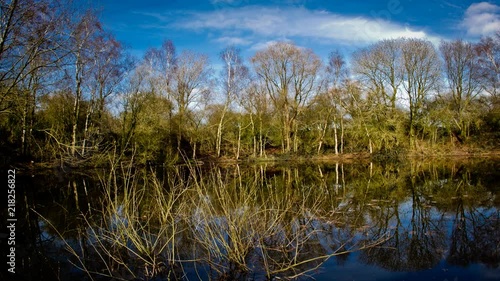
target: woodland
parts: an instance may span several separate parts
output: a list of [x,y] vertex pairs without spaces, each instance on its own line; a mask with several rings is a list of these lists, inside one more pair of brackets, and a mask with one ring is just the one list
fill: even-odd
[[117,161],[132,160],[141,163],[169,164],[189,160],[230,160],[356,157],[416,155],[484,154],[498,151],[500,136],[500,31],[474,42],[457,39],[434,44],[424,39],[400,38],[382,40],[356,50],[347,56],[334,49],[326,59],[291,42],[278,42],[256,52],[250,58],[244,58],[237,46],[228,46],[220,51],[218,64],[223,68],[217,69],[207,55],[187,50],[177,52],[174,41],[166,40],[161,46],[151,47],[142,58],[133,57],[114,35],[103,28],[97,12],[92,10],[82,11],[57,0],[1,0],[0,25],[0,165],[15,162],[60,163],[75,165],[102,165],[111,157]]

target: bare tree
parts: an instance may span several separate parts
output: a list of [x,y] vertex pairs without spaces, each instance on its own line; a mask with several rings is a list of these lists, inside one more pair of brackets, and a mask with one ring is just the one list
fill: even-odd
[[316,93],[318,82],[317,75],[321,65],[321,61],[311,50],[300,48],[290,43],[283,42],[279,42],[269,46],[265,50],[257,52],[252,59],[252,63],[256,73],[265,86],[266,91],[272,102],[281,124],[282,152],[297,151],[297,118],[302,108],[311,96]]
[[159,95],[168,101],[167,106],[164,110],[168,113],[168,135],[172,134],[173,128],[173,124],[172,120],[173,116],[173,108],[174,102],[172,92],[173,81],[176,69],[177,59],[176,49],[174,43],[170,40],[165,40],[160,48],[152,48],[147,51],[144,57],[142,67],[147,73],[145,80],[147,81],[148,87],[147,91],[155,95]]
[[252,82],[245,90],[240,101],[242,106],[249,116],[252,140],[252,153],[254,157],[258,155],[260,157],[265,157],[265,152],[266,138],[269,128],[266,123],[270,112],[269,99],[263,85],[257,82]]
[[92,57],[91,52],[93,48],[92,43],[94,42],[95,38],[102,30],[101,24],[92,11],[87,11],[76,23],[72,29],[70,35],[70,43],[69,47],[72,53],[71,60],[73,60],[74,74],[74,97],[73,114],[71,138],[71,153],[74,157],[76,151],[77,141],[78,124],[81,106],[81,102],[83,99],[84,84],[90,72],[90,68],[92,61]]
[[209,65],[208,57],[207,56],[187,51],[183,51],[177,59],[177,63],[173,75],[172,84],[170,88],[170,94],[177,109],[177,120],[178,124],[177,139],[177,148],[181,150],[181,141],[184,137],[184,133],[189,127],[190,122],[189,117],[189,111],[204,100],[208,98],[209,92],[209,85],[212,71]]
[[[104,128],[104,124],[103,116],[105,112],[105,107],[107,102],[115,92],[116,89],[123,79],[131,64],[124,54],[121,44],[110,34],[103,32],[97,35],[94,40],[90,42],[89,57],[89,74],[86,83],[86,87],[90,95],[89,105],[87,109],[83,133],[83,140],[81,154],[84,157],[87,146],[87,140],[93,140],[92,146],[97,146],[98,138]],[[94,136],[91,135],[89,130],[95,126]]]
[[130,145],[134,136],[139,120],[139,116],[144,106],[143,102],[144,98],[144,90],[143,92],[145,77],[147,76],[147,72],[142,64],[140,64],[127,75],[127,85],[124,92],[120,97],[122,102],[121,123],[120,154],[121,158]]
[[479,64],[480,72],[480,78],[483,86],[485,90],[489,93],[493,100],[500,100],[500,30],[494,34],[494,35],[482,38],[480,42],[476,46],[476,50],[479,56],[477,62]]
[[33,1],[0,1],[0,113],[6,113],[18,117],[20,122],[15,125],[16,129],[20,127],[21,153],[27,154],[30,143],[34,120],[36,104],[41,95],[47,91],[45,86],[52,80],[53,72],[67,52],[62,51],[62,45],[65,41],[64,32],[69,15],[68,10],[57,1],[53,0]]
[[469,115],[473,101],[479,93],[480,89],[479,65],[476,61],[476,54],[473,44],[459,40],[448,42],[443,41],[440,46],[441,55],[443,59],[443,66],[446,77],[446,81],[452,98],[452,103],[451,108],[454,113],[455,126],[458,128],[459,134],[462,138],[467,138],[469,134],[469,128],[472,121]]
[[347,99],[345,103],[345,106],[348,113],[352,118],[352,122],[351,126],[360,127],[356,130],[353,130],[352,134],[358,137],[356,138],[362,139],[361,136],[366,137],[367,144],[369,153],[372,154],[374,151],[374,139],[372,135],[372,131],[370,127],[370,123],[373,119],[372,112],[371,103],[369,99],[363,99],[363,94],[362,87],[359,81],[353,80],[346,81],[345,90],[347,95]]
[[[307,108],[312,111],[314,128],[319,134],[317,138],[317,154],[320,154],[323,146],[330,130],[333,129],[334,146],[335,154],[339,154],[339,147],[342,154],[343,144],[343,119],[344,111],[343,101],[344,87],[348,77],[348,72],[345,60],[341,53],[337,50],[330,53],[326,67],[324,69],[324,75],[318,95],[311,102]],[[341,131],[340,142],[340,148],[338,132],[339,127]]]
[[416,128],[423,114],[423,108],[424,102],[432,90],[436,89],[440,80],[440,70],[439,57],[431,42],[419,39],[405,39],[402,44],[403,79],[404,79],[403,85],[408,99],[409,111],[409,127],[410,145],[415,145],[414,141],[416,136]]
[[224,66],[221,72],[221,79],[223,83],[222,91],[224,100],[222,111],[219,122],[218,121],[216,140],[216,154],[218,158],[221,153],[222,135],[225,116],[232,103],[237,99],[248,82],[249,73],[248,72],[248,68],[244,65],[240,54],[240,50],[232,46],[226,48],[220,53],[220,57],[224,64]]
[[359,75],[361,81],[365,82],[369,91],[377,97],[379,103],[393,110],[396,108],[398,90],[402,82],[402,72],[403,70],[401,60],[401,45],[404,39],[392,39],[390,40],[383,40],[372,45],[355,53],[353,57],[353,71]]
[[160,48],[152,48],[147,51],[144,57],[144,64],[150,72],[149,74],[150,92],[158,93],[171,100],[170,93],[176,65],[177,58],[175,44],[170,40],[165,40]]
[[[35,12],[32,8],[34,3],[30,1],[9,0],[2,0],[0,3],[0,62],[1,69],[0,76],[0,113],[9,109],[13,104],[11,100],[14,95],[13,92],[19,83],[23,80],[23,76],[27,74],[26,71],[32,62],[36,57],[38,44],[36,44],[38,40],[30,40],[31,34],[28,33],[33,26],[30,21],[34,18]],[[34,49],[29,47],[27,41],[32,41]],[[38,38],[43,40],[45,38]]]
[[[327,90],[329,94],[329,99],[332,104],[329,108],[332,110],[335,148],[335,154],[339,154],[339,146],[338,127],[341,130],[340,147],[341,154],[343,152],[344,132],[344,115],[343,111],[344,107],[343,102],[343,98],[344,91],[343,87],[348,78],[348,71],[344,57],[337,51],[333,51],[329,56],[328,64],[326,69],[328,76],[327,80],[331,83]],[[319,145],[318,150],[318,154],[321,147]]]

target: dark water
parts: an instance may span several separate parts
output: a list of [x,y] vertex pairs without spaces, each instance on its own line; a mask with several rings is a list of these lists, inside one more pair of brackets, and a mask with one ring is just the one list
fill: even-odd
[[[1,280],[107,280],[112,276],[125,279],[148,280],[257,280],[294,278],[307,280],[500,280],[500,161],[488,160],[449,160],[413,161],[390,163],[342,163],[274,164],[165,169],[159,168],[134,171],[134,180],[127,181],[129,172],[116,177],[116,189],[105,191],[110,179],[108,171],[69,171],[53,170],[34,175],[18,173],[16,192],[16,212],[18,220],[16,230],[16,276],[3,271]],[[161,188],[161,194],[179,194],[172,205],[147,184],[153,177]],[[127,208],[124,199],[135,191],[138,195],[133,217],[126,216]],[[118,234],[121,225],[128,229],[129,225],[140,225],[137,235],[142,241],[138,245],[130,234]],[[2,253],[7,253],[5,234],[2,238]],[[123,238],[123,245],[113,240],[110,236]],[[114,210],[108,207],[114,199],[116,203]],[[150,246],[141,250],[141,243]],[[242,253],[242,259],[234,253]]]

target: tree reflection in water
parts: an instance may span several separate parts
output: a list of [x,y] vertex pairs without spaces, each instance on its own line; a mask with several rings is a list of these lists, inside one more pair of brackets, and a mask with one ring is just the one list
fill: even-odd
[[[51,189],[36,190],[36,182],[30,182],[35,188],[25,190],[26,205],[34,211],[25,213],[33,218],[40,217],[25,226],[28,234],[25,245],[32,245],[26,256],[42,253],[46,264],[65,264],[68,260],[94,277],[103,276],[130,279],[170,278],[177,279],[257,280],[315,275],[315,270],[324,268],[324,262],[334,255],[339,267],[355,258],[358,265],[369,264],[390,271],[416,272],[437,267],[441,262],[462,267],[480,263],[492,268],[499,268],[500,253],[499,188],[495,183],[500,177],[496,172],[497,162],[459,162],[444,161],[432,163],[413,162],[403,163],[346,163],[295,165],[268,164],[248,166],[233,165],[209,167],[164,169],[159,173],[131,169],[133,174],[122,174],[108,181],[109,172],[101,171],[101,181],[92,176],[73,176],[61,181],[54,181]],[[59,273],[58,279],[72,279],[75,273],[70,263],[66,272]],[[32,269],[45,263],[31,264]],[[356,256],[349,253],[362,249]]]

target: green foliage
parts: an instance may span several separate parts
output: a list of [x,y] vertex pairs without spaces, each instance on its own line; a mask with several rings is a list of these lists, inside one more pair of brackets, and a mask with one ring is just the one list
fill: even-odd
[[53,0],[36,1],[36,6],[47,11],[47,18],[39,21],[30,21],[30,8],[23,1],[6,4],[5,11],[13,11],[16,22],[1,22],[3,41],[10,44],[0,51],[0,63],[4,72],[0,78],[0,146],[7,148],[0,156],[35,158],[41,161],[61,160],[74,164],[117,153],[129,159],[133,154],[138,162],[171,163],[181,159],[222,157],[235,159],[283,154],[287,156],[356,153],[396,155],[403,152],[425,153],[498,149],[500,125],[498,94],[498,54],[500,33],[476,43],[458,41],[442,43],[438,53],[430,42],[419,39],[383,40],[355,52],[351,59],[351,70],[340,52],[333,52],[325,63],[312,50],[300,48],[289,42],[278,42],[256,53],[251,59],[253,69],[247,69],[237,49],[228,47],[221,54],[225,66],[217,82],[207,56],[186,51],[177,56],[173,42],[167,40],[161,47],[148,50],[141,62],[130,59],[121,46],[104,28],[93,11],[76,12],[60,2],[49,11]]
[[170,102],[163,97],[150,93],[146,93],[136,98],[136,103],[140,105],[136,115],[131,117],[132,112],[124,112],[123,114],[131,116],[130,118],[124,118],[124,127],[134,126],[133,133],[129,142],[138,153],[137,157],[140,162],[152,161],[158,163],[168,162],[170,157],[172,157],[172,153],[176,130],[177,126],[174,125],[173,117],[171,111],[172,106]]

